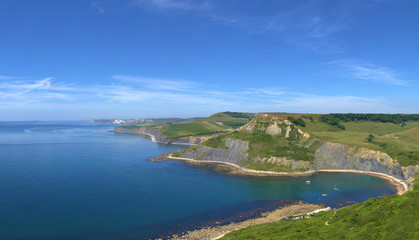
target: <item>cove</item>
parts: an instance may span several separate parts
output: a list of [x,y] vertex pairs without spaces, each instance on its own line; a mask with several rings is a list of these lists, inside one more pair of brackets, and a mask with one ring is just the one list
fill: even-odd
[[[364,201],[368,198],[397,193],[394,187],[382,179],[367,175],[347,173],[323,173],[307,178],[292,178],[276,180],[226,176],[204,168],[191,167],[184,163],[174,161],[162,162],[149,162],[149,158],[184,148],[182,146],[158,144],[136,136],[116,134],[109,132],[115,126],[107,124],[93,124],[82,122],[0,122],[0,131],[0,239],[147,239],[195,228],[216,221],[234,221],[253,216],[264,210],[272,210],[280,205],[300,200],[312,203],[318,203],[333,207]],[[339,191],[333,191],[335,184]]]

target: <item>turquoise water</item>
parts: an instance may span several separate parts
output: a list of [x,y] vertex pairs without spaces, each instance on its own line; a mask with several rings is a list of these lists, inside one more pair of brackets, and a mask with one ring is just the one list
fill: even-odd
[[[195,168],[179,162],[149,162],[148,158],[184,148],[180,146],[159,144],[131,135],[119,135],[109,132],[115,126],[107,124],[93,124],[82,122],[0,122],[0,239],[144,239],[183,230],[188,227],[226,218],[232,216],[277,206],[279,200],[291,199],[324,204],[337,207],[337,202],[348,201],[360,202],[372,197],[396,193],[395,189],[384,180],[366,175],[341,173],[323,174],[308,178],[279,180],[259,179],[225,176],[206,169]],[[332,191],[335,184],[340,191]],[[328,193],[327,197],[321,197],[321,193]],[[305,180],[311,180],[311,184],[306,184]]]

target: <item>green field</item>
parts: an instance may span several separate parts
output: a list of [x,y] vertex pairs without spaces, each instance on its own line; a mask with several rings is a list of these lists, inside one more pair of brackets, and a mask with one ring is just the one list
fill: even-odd
[[[418,215],[419,203],[419,174],[415,174],[415,189],[401,196],[395,195],[374,199],[369,199],[368,201],[328,212],[321,212],[308,219],[286,221],[282,220],[275,222],[248,227],[228,234],[220,239],[227,240],[233,240],[238,239],[242,240],[287,239],[397,239],[419,239],[419,219]],[[324,225],[327,221],[329,225]]]
[[207,118],[201,119],[197,121],[186,123],[172,124],[168,124],[160,126],[160,133],[172,140],[182,137],[191,136],[205,136],[229,132],[249,122],[255,114],[249,113],[227,112],[220,112],[222,113],[217,113]]
[[[152,120],[156,123],[146,124],[141,124],[130,126],[123,126],[123,128],[136,128],[147,127],[159,129],[160,133],[171,140],[177,139],[182,137],[193,136],[206,136],[230,132],[235,129],[247,123],[252,119],[255,114],[251,113],[229,112],[220,112],[222,113],[217,113],[207,118],[196,118],[184,119],[189,122],[182,123],[183,120],[178,118],[154,119]],[[170,123],[174,121],[177,123]],[[196,120],[194,121],[188,121],[190,120]]]
[[160,133],[161,133],[168,138],[173,140],[181,137],[190,136],[200,136],[211,135],[224,132],[228,131],[224,128],[219,127],[212,124],[206,121],[197,121],[197,122],[174,124],[164,125],[160,127]]

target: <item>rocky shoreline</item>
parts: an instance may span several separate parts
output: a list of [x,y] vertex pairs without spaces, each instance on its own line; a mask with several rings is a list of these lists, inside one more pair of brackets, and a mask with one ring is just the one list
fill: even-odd
[[184,162],[192,166],[207,168],[217,172],[232,176],[254,177],[277,178],[300,177],[300,178],[312,176],[312,175],[316,174],[316,171],[296,172],[282,172],[262,171],[254,170],[245,168],[233,163],[227,162],[216,161],[206,160],[197,160],[186,158],[174,157],[169,154],[165,154],[165,155],[150,159],[150,161],[177,161]]
[[[397,190],[397,195],[402,195],[408,191],[408,185],[401,180],[385,174],[366,171],[329,169],[321,170],[314,170],[303,172],[281,172],[261,171],[244,168],[236,164],[227,162],[204,160],[198,160],[171,156],[171,154],[165,154],[162,156],[150,159],[150,161],[154,161],[158,162],[165,161],[178,161],[186,163],[192,166],[208,168],[216,172],[222,173],[227,175],[249,177],[282,179],[285,178],[300,178],[312,176],[321,172],[345,172],[370,175],[384,179],[390,182]],[[283,206],[275,210],[262,213],[260,217],[248,219],[240,222],[234,222],[220,226],[209,226],[189,232],[183,235],[172,235],[164,239],[183,240],[209,240],[222,238],[227,233],[254,225],[273,222],[277,221],[285,217],[296,215],[301,215],[321,209],[324,209],[324,206],[300,202],[287,206]]]
[[178,157],[174,157],[170,154],[166,154],[155,159],[169,161],[179,161],[184,162],[190,165],[200,167],[205,167],[217,172],[223,173],[227,175],[237,176],[252,177],[284,178],[290,177],[297,178],[307,177],[312,176],[320,172],[342,172],[362,174],[370,175],[381,178],[387,180],[391,184],[397,189],[397,194],[402,195],[408,191],[408,185],[403,181],[394,177],[381,173],[373,172],[369,171],[349,170],[331,169],[313,170],[302,172],[280,172],[262,171],[249,169],[245,168],[233,163],[207,160],[198,160],[186,158]]
[[262,213],[260,217],[250,219],[240,222],[235,222],[220,226],[210,226],[200,229],[189,232],[183,235],[172,235],[167,239],[178,240],[209,240],[222,238],[225,235],[230,232],[251,226],[265,223],[269,223],[277,221],[285,217],[296,215],[304,215],[310,212],[318,210],[330,210],[330,208],[325,208],[320,205],[310,204],[302,202],[298,202],[295,204],[283,206],[275,210],[270,212],[266,212]]

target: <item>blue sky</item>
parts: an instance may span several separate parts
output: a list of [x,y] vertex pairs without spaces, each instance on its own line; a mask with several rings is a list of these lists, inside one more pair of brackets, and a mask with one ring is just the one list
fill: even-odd
[[290,1],[262,0],[108,0],[0,0],[0,120],[65,120],[105,118],[181,117],[206,116],[220,111],[325,113],[343,112],[419,113],[419,1],[412,0],[310,0]]

